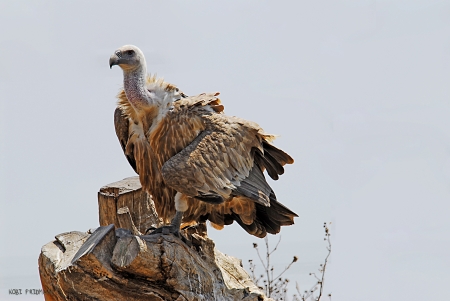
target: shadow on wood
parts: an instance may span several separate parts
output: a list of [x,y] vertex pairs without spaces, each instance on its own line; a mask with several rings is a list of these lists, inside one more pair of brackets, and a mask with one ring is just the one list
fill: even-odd
[[141,235],[148,227],[160,224],[153,203],[146,193],[142,192],[137,176],[117,182],[101,188],[99,195],[99,205],[100,227],[85,233],[75,231],[58,235],[55,240],[43,246],[39,259],[39,269],[46,300],[188,300],[268,300],[252,281],[243,268],[240,260],[223,254],[214,247],[214,242],[206,236],[206,224],[201,224],[184,230],[184,235],[190,239],[191,247],[172,235]]

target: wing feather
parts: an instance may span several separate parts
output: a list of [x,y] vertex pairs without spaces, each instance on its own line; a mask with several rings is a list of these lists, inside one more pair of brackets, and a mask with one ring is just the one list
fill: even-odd
[[116,134],[118,138],[123,151],[129,163],[135,172],[137,173],[136,162],[133,151],[132,149],[127,155],[126,149],[129,138],[129,121],[124,115],[123,111],[120,107],[116,107],[114,114],[114,122]]
[[269,196],[272,190],[268,183],[267,183],[261,170],[257,165],[255,165],[250,172],[248,177],[244,179],[236,189],[235,192],[236,194],[245,196],[264,206],[270,206],[270,201]]
[[177,190],[188,197],[188,208],[183,217],[184,224],[208,220],[217,230],[236,221],[249,233],[258,237],[263,237],[268,233],[279,233],[281,225],[291,225],[296,214],[278,202],[272,190],[264,178],[263,171],[267,169],[268,175],[275,179],[284,172],[283,165],[294,162],[289,155],[270,144],[274,137],[264,133],[258,125],[238,118],[222,115],[223,108],[216,94],[203,94],[178,100],[174,105],[174,112],[168,115],[168,119],[147,136],[147,131],[152,119],[140,120],[134,114],[121,92],[119,105],[115,113],[115,121],[116,133],[126,156],[132,166],[140,175],[140,180],[144,188],[153,195],[158,213],[165,221],[174,214],[173,198]]

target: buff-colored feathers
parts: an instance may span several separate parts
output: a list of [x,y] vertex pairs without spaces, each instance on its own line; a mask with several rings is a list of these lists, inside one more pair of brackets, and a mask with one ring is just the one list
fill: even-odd
[[118,106],[116,114],[116,132],[128,159],[139,175],[143,189],[152,195],[158,214],[165,222],[169,222],[175,213],[174,198],[177,191],[187,199],[188,207],[182,218],[185,226],[204,220],[209,220],[214,228],[220,229],[236,220],[250,234],[263,238],[268,233],[279,233],[280,226],[292,224],[296,214],[277,202],[272,190],[265,180],[262,173],[265,169],[273,179],[284,172],[283,165],[292,163],[294,159],[271,144],[275,136],[267,134],[255,123],[223,114],[224,108],[218,97],[219,93],[206,93],[191,97],[187,97],[175,86],[149,75],[146,82],[147,89],[157,97],[165,100],[157,105],[143,106],[137,112],[122,89],[118,96]]

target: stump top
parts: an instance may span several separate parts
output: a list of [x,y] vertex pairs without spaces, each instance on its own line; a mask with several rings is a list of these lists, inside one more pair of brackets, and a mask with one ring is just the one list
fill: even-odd
[[142,187],[140,183],[138,175],[134,177],[130,177],[104,186],[100,188],[100,193],[108,195],[109,194],[124,194],[133,191],[141,189]]

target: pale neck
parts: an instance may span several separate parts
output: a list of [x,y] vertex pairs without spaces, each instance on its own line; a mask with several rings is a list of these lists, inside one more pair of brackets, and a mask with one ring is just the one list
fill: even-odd
[[151,101],[146,88],[146,76],[147,76],[145,67],[142,66],[132,71],[130,70],[124,71],[124,88],[127,98],[132,105],[135,109],[139,109],[144,106],[149,104]]

